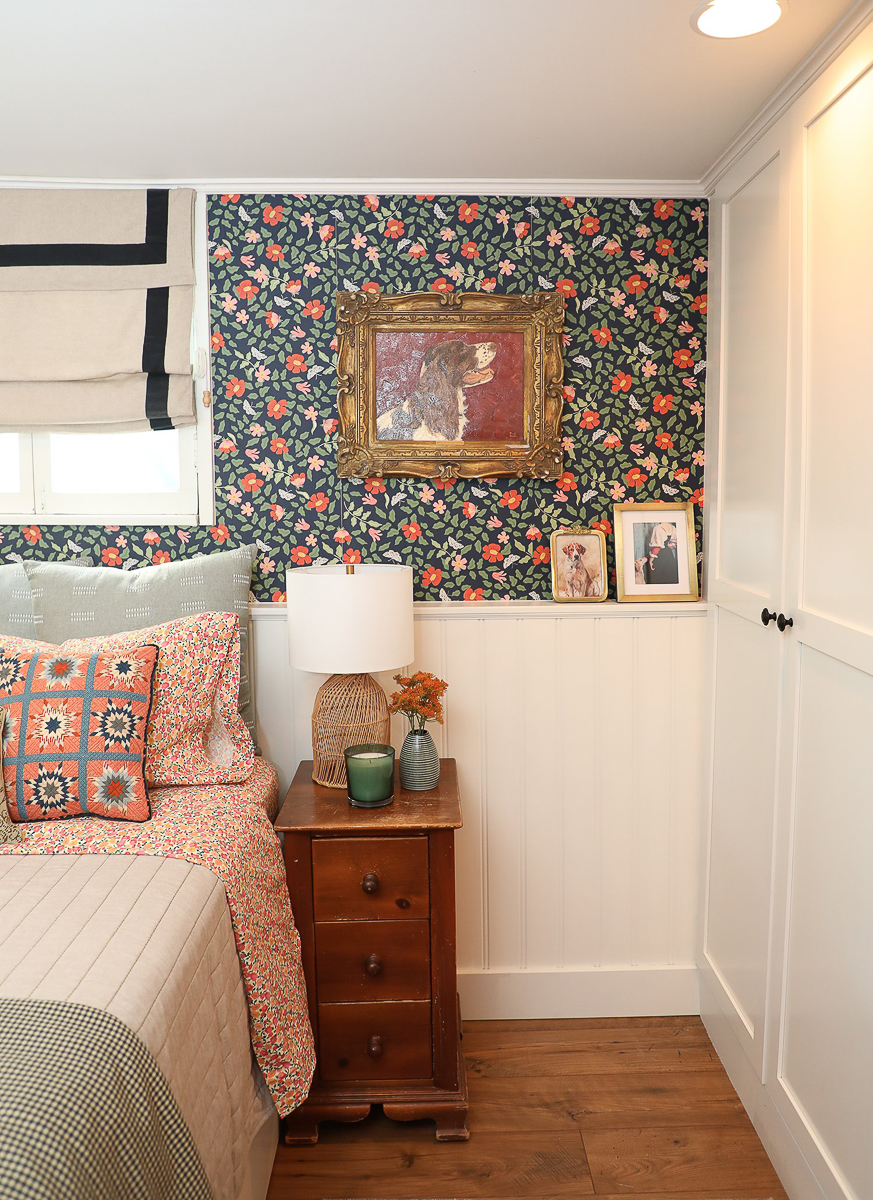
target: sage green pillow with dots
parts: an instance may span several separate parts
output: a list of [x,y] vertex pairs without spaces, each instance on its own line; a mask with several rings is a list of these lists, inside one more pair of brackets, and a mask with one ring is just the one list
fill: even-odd
[[6,712],[5,708],[0,705],[0,845],[16,843],[23,841],[23,835],[18,825],[12,821],[8,810],[3,772],[3,747]]
[[239,615],[241,649],[239,711],[257,747],[255,720],[250,677],[250,586],[256,546],[243,547],[192,557],[169,563],[126,570],[102,567],[86,567],[56,562],[25,560],[24,567],[31,591],[35,639],[57,644],[70,639],[113,634],[146,628],[182,617],[207,612],[227,612]]

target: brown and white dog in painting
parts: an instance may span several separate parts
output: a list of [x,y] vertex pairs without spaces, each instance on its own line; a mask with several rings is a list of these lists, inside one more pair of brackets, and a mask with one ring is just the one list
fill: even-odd
[[431,347],[424,355],[418,386],[404,402],[389,409],[376,419],[377,440],[428,441],[462,441],[467,422],[465,390],[490,381],[494,377],[490,364],[496,356],[496,346],[491,342],[470,344],[449,339]]
[[582,543],[574,542],[563,547],[563,571],[566,594],[571,597],[592,597],[601,595],[599,581],[593,578],[584,562],[586,548]]

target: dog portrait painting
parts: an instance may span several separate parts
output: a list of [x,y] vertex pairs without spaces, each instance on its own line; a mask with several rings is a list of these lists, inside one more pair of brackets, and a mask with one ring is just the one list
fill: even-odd
[[399,332],[377,331],[375,339],[376,359],[376,436],[378,441],[447,442],[520,442],[524,435],[523,334],[519,332],[470,331],[457,332],[419,331]]
[[497,477],[559,479],[563,468],[563,297],[553,292],[512,293],[450,292],[387,293],[361,290],[337,292],[337,470],[340,477],[403,476],[444,479]]
[[551,542],[552,582],[553,599],[557,601],[601,601],[606,599],[606,570],[605,537],[601,531],[575,527],[564,527],[553,532]]

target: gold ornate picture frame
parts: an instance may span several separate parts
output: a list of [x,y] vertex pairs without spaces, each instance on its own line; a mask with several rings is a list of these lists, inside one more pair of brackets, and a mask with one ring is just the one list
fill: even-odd
[[557,602],[600,602],[607,599],[608,589],[606,550],[606,540],[602,531],[576,525],[558,527],[552,532],[550,541],[552,586],[552,597]]
[[337,293],[339,442],[338,475],[346,477],[411,476],[444,478],[502,476],[556,479],[562,472],[563,297],[558,294],[421,293],[389,295],[360,292]]
[[692,503],[650,502],[614,505],[614,520],[617,600],[631,602],[662,601],[694,601],[699,596],[694,523],[694,507]]

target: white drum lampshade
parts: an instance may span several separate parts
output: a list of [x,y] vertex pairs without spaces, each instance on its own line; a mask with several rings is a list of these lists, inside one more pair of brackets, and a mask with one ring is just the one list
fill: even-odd
[[412,568],[387,564],[361,564],[350,574],[344,565],[292,568],[286,574],[287,609],[291,665],[297,669],[330,675],[317,694],[312,719],[313,745],[313,780],[329,787],[346,787],[344,750],[351,745],[389,742],[388,698],[368,672],[393,670],[412,662],[414,655],[412,592]]

